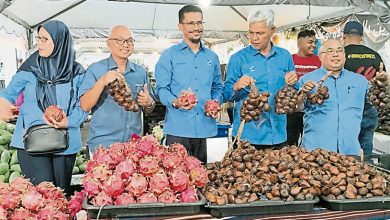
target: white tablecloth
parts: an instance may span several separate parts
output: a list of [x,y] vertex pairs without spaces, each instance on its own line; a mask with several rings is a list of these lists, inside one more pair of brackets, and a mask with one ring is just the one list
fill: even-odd
[[390,136],[382,134],[383,133],[375,132],[374,135],[374,141],[373,139],[374,145],[374,151],[378,151],[378,153],[381,153],[390,154]]

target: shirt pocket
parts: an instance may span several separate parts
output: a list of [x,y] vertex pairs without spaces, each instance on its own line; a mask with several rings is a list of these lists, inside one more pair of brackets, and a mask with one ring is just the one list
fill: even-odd
[[215,61],[211,59],[205,59],[204,62],[200,63],[198,66],[198,68],[195,68],[195,72],[196,71],[200,71],[198,73],[196,72],[195,73],[194,75],[195,79],[199,76],[199,81],[200,81],[202,85],[211,86],[213,79],[214,73]]
[[178,84],[185,85],[189,85],[189,76],[192,75],[192,71],[189,67],[189,62],[188,62],[184,59],[182,59],[178,58],[180,59],[175,59],[172,63],[172,80],[173,86],[180,85]]
[[346,109],[351,109],[349,108],[358,109],[363,109],[364,105],[364,101],[365,93],[358,87],[354,85],[350,85],[345,88],[343,94],[346,100]]

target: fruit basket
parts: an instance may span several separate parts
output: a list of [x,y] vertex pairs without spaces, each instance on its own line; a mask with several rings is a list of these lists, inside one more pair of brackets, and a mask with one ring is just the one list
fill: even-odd
[[212,216],[219,218],[230,216],[248,215],[269,214],[276,214],[294,212],[307,212],[313,210],[315,204],[319,202],[319,198],[317,196],[314,200],[298,201],[293,201],[289,202],[281,200],[276,201],[272,200],[266,201],[258,201],[249,203],[241,204],[237,204],[215,205],[207,204],[206,207]]
[[336,200],[330,199],[325,196],[320,196],[321,200],[323,201],[326,208],[331,210],[338,211],[345,211],[360,210],[381,209],[389,209],[390,207],[390,196],[375,197],[360,199],[352,199]]
[[190,203],[142,203],[132,204],[125,206],[118,206],[110,205],[101,207],[90,205],[86,197],[84,198],[82,207],[87,211],[89,217],[93,218],[104,217],[110,218],[115,217],[129,217],[152,216],[182,215],[192,214],[199,213],[202,206],[206,205],[206,200],[204,196],[198,191],[198,195],[200,200],[198,202]]

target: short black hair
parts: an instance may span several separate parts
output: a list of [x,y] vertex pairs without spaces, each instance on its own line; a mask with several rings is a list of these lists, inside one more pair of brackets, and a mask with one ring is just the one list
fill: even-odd
[[178,14],[179,18],[179,23],[182,23],[184,19],[184,14],[187,13],[194,12],[198,12],[203,14],[201,8],[197,7],[199,6],[189,5],[187,5],[180,9],[180,10]]
[[302,31],[301,30],[298,34],[298,38],[297,36],[298,40],[300,38],[308,37],[312,37],[315,36],[315,32],[314,30],[310,30],[306,29]]

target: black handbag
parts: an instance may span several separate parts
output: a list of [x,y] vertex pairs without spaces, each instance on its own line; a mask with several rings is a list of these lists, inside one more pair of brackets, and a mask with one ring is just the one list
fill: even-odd
[[[28,128],[23,137],[25,149],[28,154],[33,155],[37,155],[63,152],[69,148],[69,140],[68,129],[64,128],[62,129],[58,129],[50,126],[46,124],[37,124],[39,125],[34,125]],[[69,116],[69,111],[73,97],[74,90],[73,89],[73,80],[71,80],[70,98],[69,102],[66,116]],[[24,120],[23,125],[24,127]]]

